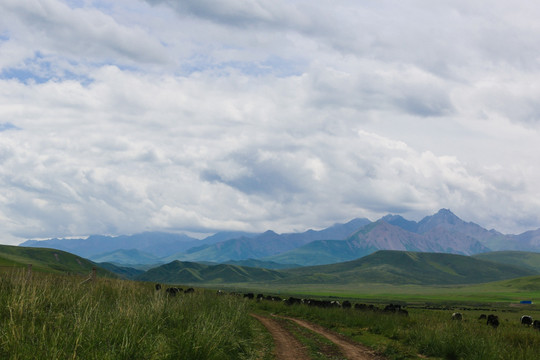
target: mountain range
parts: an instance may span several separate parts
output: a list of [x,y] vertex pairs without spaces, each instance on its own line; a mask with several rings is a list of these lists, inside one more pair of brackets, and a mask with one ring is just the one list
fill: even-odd
[[122,266],[136,264],[140,265],[165,264],[178,260],[185,262],[204,262],[225,263],[251,261],[251,266],[266,267],[262,264],[281,264],[285,267],[328,264],[353,260],[366,256],[380,250],[392,250],[470,255],[504,250],[540,252],[540,229],[526,232],[518,235],[506,235],[494,230],[488,230],[475,223],[463,221],[448,209],[441,209],[435,214],[424,218],[419,222],[408,220],[398,215],[387,215],[374,222],[367,219],[355,219],[343,224],[337,224],[322,230],[310,230],[300,233],[278,234],[270,230],[263,233],[223,232],[217,233],[202,240],[195,239],[183,234],[153,233],[146,233],[113,237],[94,235],[86,239],[72,239],[28,240],[20,245],[24,246],[53,248],[71,252],[98,262],[108,262]]
[[75,255],[60,250],[0,245],[0,264],[4,271],[22,269],[26,271],[28,264],[32,264],[34,271],[38,272],[79,274],[85,276],[89,275],[93,267],[97,268],[98,276],[113,277],[170,284],[197,285],[237,285],[254,287],[264,284],[279,289],[283,286],[322,285],[355,286],[364,283],[378,284],[451,285],[474,284],[511,279],[511,282],[505,283],[505,288],[534,289],[540,289],[540,253],[519,252],[513,251],[484,253],[472,256],[438,253],[427,253],[387,250],[381,250],[356,260],[326,265],[275,270],[232,264],[206,264],[176,261],[153,267],[146,271],[104,263],[97,264]]

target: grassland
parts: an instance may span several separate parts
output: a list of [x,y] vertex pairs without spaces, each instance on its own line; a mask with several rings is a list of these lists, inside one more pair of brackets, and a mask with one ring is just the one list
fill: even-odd
[[[33,271],[51,273],[68,273],[81,275],[90,273],[92,269],[96,264],[86,259],[61,250],[42,248],[33,248],[4,245],[0,245],[0,272],[21,268],[25,268],[31,263]],[[115,274],[107,270],[97,267],[98,276],[117,277]]]
[[495,262],[500,263],[515,265],[519,264],[520,267],[527,268],[540,273],[540,253],[527,252],[519,251],[499,251],[495,252],[492,252],[477,254],[472,257],[483,260],[487,260]]
[[[495,282],[470,285],[415,285],[375,284],[360,282],[316,284],[281,284],[270,282],[207,283],[208,290],[199,286],[194,293],[168,297],[163,290],[156,292],[153,283],[120,280],[101,276],[95,281],[84,281],[93,263],[59,250],[2,247],[0,253],[0,294],[0,359],[254,359],[273,360],[271,338],[264,328],[248,314],[256,312],[266,315],[281,314],[315,322],[374,348],[389,359],[532,359],[540,352],[540,331],[518,324],[521,314],[528,314],[540,320],[540,275]],[[251,301],[239,296],[215,294],[218,287],[225,290],[307,298],[323,298],[373,304],[380,309],[390,302],[407,305],[408,317],[379,312],[341,309],[320,309],[301,305],[287,306],[281,302]],[[330,359],[336,351],[332,344],[308,331],[284,320],[279,320],[297,336],[317,359]],[[497,329],[486,326],[485,322],[477,320],[481,313],[498,314],[501,324]],[[464,312],[464,321],[458,322],[450,320],[452,311]],[[232,267],[237,279],[244,279],[244,268]],[[30,258],[34,269],[30,277],[26,269]],[[534,305],[519,305],[520,300],[533,300]],[[200,264],[199,276],[209,267]],[[214,278],[232,278],[230,274]],[[104,270],[97,275],[111,275]],[[232,269],[225,266],[211,269]]]
[[198,291],[194,294],[186,294],[174,297],[167,297],[164,291],[155,292],[153,284],[100,278],[94,282],[81,282],[82,277],[36,273],[29,279],[24,271],[2,273],[0,280],[0,359],[202,359],[263,359],[270,342],[258,325],[249,315],[246,302],[235,297],[219,297],[213,292]]
[[[465,285],[428,286],[360,283],[352,284],[287,284],[279,285],[267,283],[251,283],[223,284],[219,287],[228,291],[241,292],[260,292],[279,296],[290,295],[301,297],[308,297],[313,296],[325,298],[344,299],[377,303],[388,303],[397,301],[407,303],[482,303],[507,305],[516,304],[523,300],[531,300],[536,303],[540,303],[540,275],[488,283]],[[216,285],[206,285],[214,287]]]
[[[519,319],[524,310],[507,307],[483,309],[465,307],[472,305],[461,304],[459,308],[436,309],[416,308],[408,308],[409,316],[378,311],[332,308],[316,308],[303,305],[288,305],[267,301],[253,302],[254,311],[265,313],[279,314],[303,319],[320,324],[325,327],[372,347],[389,359],[443,359],[450,360],[461,359],[492,360],[537,359],[540,351],[540,331],[521,325]],[[481,313],[498,315],[500,323],[498,328],[489,327],[484,320],[477,319]],[[462,321],[452,320],[451,315],[456,310],[462,311],[464,317]],[[536,318],[540,317],[539,308],[528,308],[526,312]]]
[[487,282],[540,274],[536,269],[522,268],[514,265],[481,260],[471,257],[452,254],[393,251],[386,250],[376,252],[360,259],[335,264],[275,270],[224,264],[211,265],[189,262],[176,261],[153,268],[136,277],[135,280],[175,283],[209,284],[238,283],[272,283],[286,286],[291,283],[294,287],[298,284],[327,284],[332,286],[336,284],[351,285],[358,283],[414,284],[419,285],[450,284],[467,284]]
[[[253,312],[281,314],[312,321],[373,347],[390,359],[417,359],[419,354],[424,358],[439,359],[533,359],[540,351],[540,331],[519,325],[519,318],[524,312],[540,319],[540,309],[535,305],[524,307],[515,306],[512,299],[539,295],[538,277],[463,287],[433,287],[377,285],[362,289],[342,289],[342,293],[319,288],[279,289],[282,297],[303,291],[311,297],[348,297],[354,302],[367,301],[381,308],[384,304],[397,300],[408,305],[409,316],[350,309],[321,309],[300,305],[288,306],[280,302],[246,300],[242,296],[217,295],[214,289],[196,289],[195,293],[168,297],[163,290],[156,292],[152,283],[99,278],[94,282],[83,282],[84,277],[42,273],[34,273],[30,279],[24,270],[0,275],[0,359],[256,359],[273,360],[271,339],[259,323],[248,315]],[[331,345],[305,331],[288,324],[315,354],[322,349],[331,354]],[[497,330],[476,319],[481,312],[496,313],[502,322]],[[464,313],[464,322],[451,321],[450,314],[457,309]],[[251,290],[274,293],[278,290],[258,287]],[[483,301],[494,298],[497,302],[489,303]]]

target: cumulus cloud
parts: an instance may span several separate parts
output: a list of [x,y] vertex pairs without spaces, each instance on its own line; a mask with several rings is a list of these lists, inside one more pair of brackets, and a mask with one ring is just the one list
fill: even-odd
[[206,0],[198,1],[194,1],[146,0],[151,4],[166,4],[182,14],[192,14],[196,16],[227,25],[244,28],[247,26],[265,26],[282,29],[290,26],[290,24],[308,22],[308,18],[303,14],[302,9],[295,4],[284,1],[268,2],[257,0],[231,0],[218,3]]
[[149,230],[210,232],[219,230],[300,231],[358,217],[376,219],[388,213],[398,213],[417,220],[442,208],[450,208],[463,218],[504,231],[517,232],[539,226],[540,173],[535,167],[538,150],[537,65],[534,60],[539,46],[529,39],[540,30],[533,19],[538,10],[534,4],[524,10],[495,2],[488,12],[466,2],[426,3],[422,1],[359,3],[350,1],[285,2],[229,1],[212,5],[205,1],[120,1],[108,6],[50,0],[27,2],[7,1],[0,5],[0,50],[4,55],[0,62],[0,232],[7,241],[58,236],[80,236],[96,233],[119,234]]
[[[89,7],[73,8],[58,0],[32,1],[23,2],[8,0],[0,3],[0,17],[9,31],[2,47],[9,51],[12,61],[5,60],[4,66],[18,66],[23,58],[27,60],[25,67],[34,64],[45,71],[44,67],[54,67],[65,58],[69,62],[111,62],[121,64],[148,64],[165,63],[169,60],[162,44],[155,38],[137,26],[125,26],[117,22],[113,17],[98,10]],[[21,43],[26,47],[23,51]],[[19,60],[19,64],[14,63]]]

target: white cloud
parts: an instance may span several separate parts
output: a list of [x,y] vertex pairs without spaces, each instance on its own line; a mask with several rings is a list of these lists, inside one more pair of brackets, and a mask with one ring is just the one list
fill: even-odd
[[538,45],[522,36],[533,38],[540,31],[533,18],[539,12],[533,4],[524,11],[496,3],[485,13],[467,2],[428,3],[422,1],[359,3],[350,1],[287,2],[229,1],[212,8],[208,2],[120,1],[107,7],[95,7],[93,2],[80,2],[77,7],[55,0],[21,2],[9,1],[0,4],[0,49],[8,50],[0,63],[0,232],[9,242],[30,237],[79,236],[95,233],[130,233],[147,230],[208,231],[222,229],[293,231],[328,225],[358,216],[378,217],[391,212],[417,219],[444,207],[482,225],[515,232],[539,226],[540,173],[534,166],[539,148],[536,97]]
[[[23,1],[7,0],[0,3],[0,17],[9,28],[9,38],[3,46],[12,53],[6,58],[11,59],[11,63],[5,63],[4,66],[14,65],[14,61],[21,60],[21,49],[20,44],[24,44],[26,50],[26,59],[38,55],[32,61],[41,61],[43,57],[50,62],[46,67],[54,67],[56,62],[65,58],[72,62],[111,62],[121,64],[146,64],[165,63],[169,60],[162,44],[138,26],[125,26],[118,23],[115,19],[99,10],[88,7],[72,8],[59,0],[37,0]],[[28,55],[29,49],[33,49],[33,56]]]

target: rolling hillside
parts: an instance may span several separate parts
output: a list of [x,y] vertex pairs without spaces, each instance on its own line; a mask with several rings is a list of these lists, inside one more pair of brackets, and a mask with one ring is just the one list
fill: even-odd
[[534,271],[513,266],[485,261],[466,256],[450,254],[394,251],[378,251],[373,254],[357,260],[336,264],[290,269],[285,272],[290,275],[278,282],[285,283],[311,284],[316,283],[352,284],[357,283],[373,283],[439,285],[480,283],[534,275]]
[[246,267],[251,267],[268,269],[277,270],[282,269],[286,269],[299,267],[301,266],[296,264],[280,263],[270,261],[266,261],[254,259],[247,259],[245,260],[234,260],[225,262],[224,264],[234,265]]
[[[59,273],[68,273],[86,275],[90,273],[92,269],[96,264],[88,260],[70,253],[59,250],[43,248],[33,248],[16,246],[0,245],[0,270],[6,270],[14,268],[26,268],[28,264],[32,264],[32,271]],[[99,276],[117,277],[114,273],[97,266],[97,272]]]
[[475,258],[483,260],[493,261],[499,263],[508,264],[517,266],[529,269],[536,272],[538,274],[540,274],[540,253],[536,253],[519,251],[500,251],[496,252],[491,252],[474,255]]
[[440,285],[473,284],[525,277],[537,274],[534,270],[482,260],[467,256],[441,253],[428,253],[386,250],[377,252],[357,260],[327,265],[305,267],[282,270],[271,270],[222,264],[218,265],[208,265],[197,263],[175,261],[152,269],[137,277],[136,280],[184,284],[252,283],[293,284],[344,284],[351,285],[365,283]]
[[506,289],[512,289],[516,291],[540,291],[540,276],[531,276],[509,280],[501,281],[496,283],[496,285],[499,285]]
[[268,282],[283,278],[287,275],[277,271],[265,269],[223,264],[215,265],[208,265],[190,262],[173,261],[173,262],[154,268],[135,278],[136,280],[145,281],[161,282],[172,284],[217,283],[233,283],[256,282]]
[[111,272],[118,275],[120,278],[132,280],[136,277],[144,273],[146,271],[130,267],[126,267],[118,266],[114,264],[103,262],[104,263],[99,263],[98,266]]

